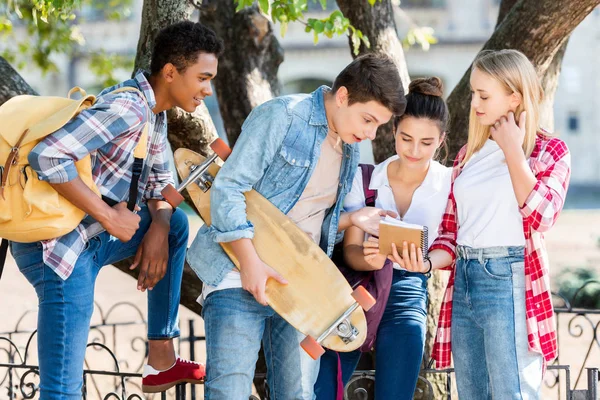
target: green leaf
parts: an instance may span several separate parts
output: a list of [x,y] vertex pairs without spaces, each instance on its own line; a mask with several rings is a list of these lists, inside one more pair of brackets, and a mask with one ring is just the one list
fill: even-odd
[[327,0],[320,0],[320,3],[323,10],[326,10],[327,6]]
[[267,0],[259,0],[259,6],[261,10],[263,13],[268,15],[269,7],[269,1]]
[[317,33],[315,31],[313,39],[314,46],[315,45],[318,43],[319,38]]
[[237,4],[236,10],[234,11],[238,12],[242,10],[242,9],[246,7],[244,0],[235,0],[235,1]]
[[315,32],[319,34],[323,32],[325,26],[323,22],[319,20],[316,20],[313,26],[313,28],[315,31]]
[[363,36],[362,40],[366,47],[368,48],[372,47],[370,45],[370,42],[367,36]]
[[360,44],[361,43],[355,30],[351,35],[351,42],[353,47],[353,51],[354,55],[358,55],[359,54]]
[[280,33],[281,31],[281,36],[284,37],[287,32],[288,24],[287,22],[281,22],[281,28]]
[[368,0],[369,4],[372,6],[374,6],[377,1],[378,0]]

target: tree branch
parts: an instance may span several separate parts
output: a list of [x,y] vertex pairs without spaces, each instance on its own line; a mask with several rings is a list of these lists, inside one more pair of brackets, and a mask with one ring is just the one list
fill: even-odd
[[[551,65],[557,53],[567,40],[572,31],[578,26],[585,17],[591,13],[600,2],[600,0],[582,0],[570,2],[557,2],[553,0],[519,0],[511,9],[483,48],[495,50],[509,48],[516,49],[524,53],[531,61],[535,67],[540,77],[544,77]],[[449,161],[453,160],[460,148],[466,143],[468,127],[468,120],[470,105],[468,99],[470,98],[469,87],[470,67],[448,98],[448,105],[451,112],[451,124],[449,132]]]
[[0,76],[2,77],[2,81],[0,85],[0,106],[2,104],[14,96],[27,94],[30,95],[37,95],[36,92],[4,58],[0,56]]
[[215,81],[216,91],[219,97],[220,110],[229,142],[232,148],[241,132],[241,126],[253,108],[274,97],[279,95],[281,86],[277,76],[279,66],[284,59],[283,50],[273,32],[272,25],[266,17],[262,15],[256,5],[237,11],[233,0],[205,0],[201,9],[201,21],[211,27],[224,41],[226,45],[224,55],[219,59],[218,77]]

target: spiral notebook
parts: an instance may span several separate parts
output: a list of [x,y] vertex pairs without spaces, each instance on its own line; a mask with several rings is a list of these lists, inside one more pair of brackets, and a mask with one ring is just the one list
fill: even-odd
[[381,254],[388,255],[392,253],[392,243],[395,243],[398,250],[400,253],[404,241],[414,244],[422,248],[423,257],[427,257],[428,247],[428,227],[415,224],[411,224],[387,216],[379,222],[379,242]]

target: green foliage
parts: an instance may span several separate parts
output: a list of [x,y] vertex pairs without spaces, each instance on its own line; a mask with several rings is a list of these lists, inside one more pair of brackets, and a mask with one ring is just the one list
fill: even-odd
[[[131,13],[132,0],[7,0],[0,5],[0,39],[2,43],[3,50],[0,54],[10,62],[16,64],[17,68],[22,68],[27,64],[32,64],[40,68],[43,73],[57,71],[57,67],[51,58],[55,54],[81,54],[85,39],[79,30],[79,24],[86,20],[81,11],[84,10],[108,20],[117,20],[128,17]],[[132,65],[133,61],[124,60],[122,56],[107,56],[103,51],[84,55],[90,56],[91,69],[99,73],[101,78],[106,81],[114,81],[113,73],[115,68]]]
[[437,39],[434,35],[434,31],[432,27],[427,27],[413,26],[408,32],[406,36],[402,40],[403,47],[406,49],[419,44],[424,51],[428,51],[431,45],[437,43]]
[[[257,0],[259,7],[263,13],[270,16],[272,21],[280,24],[282,37],[286,33],[288,24],[292,22],[298,22],[305,25],[305,30],[308,34],[312,31],[315,45],[318,42],[321,35],[331,38],[335,36],[347,35],[351,38],[354,54],[358,54],[361,41],[365,46],[370,47],[369,39],[362,32],[351,25],[349,19],[345,17],[341,11],[337,10],[332,12],[328,17],[320,19],[312,18],[305,19],[305,14],[308,9],[308,0]],[[252,6],[256,0],[234,0],[237,6],[236,11],[239,11],[246,7]],[[323,10],[326,10],[328,0],[309,0],[314,3],[320,4]],[[367,0],[372,5],[381,0]]]
[[[133,57],[109,54],[103,51],[84,53],[85,38],[80,31],[79,24],[84,22],[86,13],[110,20],[119,20],[130,16],[133,0],[5,0],[0,3],[0,55],[19,69],[32,65],[39,67],[43,73],[56,71],[57,67],[53,60],[54,53],[89,57],[91,70],[100,77],[105,85],[115,81],[114,73],[118,68],[131,69],[133,65]],[[289,23],[302,23],[305,27],[305,32],[313,34],[315,45],[322,36],[329,38],[346,34],[350,37],[354,54],[358,54],[361,43],[370,48],[369,39],[359,30],[354,27],[341,11],[337,10],[324,18],[305,18],[309,3],[319,4],[323,10],[327,10],[327,3],[335,0],[235,0],[237,11],[257,3],[261,11],[270,17],[273,22],[279,23],[282,35],[285,35]],[[419,45],[425,50],[436,41],[431,28],[421,27],[414,25],[403,40],[405,47]],[[373,6],[378,0],[364,0]]]
[[[317,44],[321,36],[331,38],[335,36],[347,35],[351,38],[352,50],[356,56],[362,42],[368,49],[370,45],[368,37],[351,25],[349,19],[345,17],[341,11],[337,10],[332,12],[328,17],[320,19],[312,18],[305,19],[304,15],[308,8],[308,1],[320,4],[324,11],[327,7],[327,0],[235,0],[237,12],[256,3],[263,13],[271,17],[272,21],[280,24],[282,37],[286,34],[288,23],[297,22],[304,24],[306,33],[313,33],[314,43]],[[437,43],[433,29],[429,27],[421,27],[413,24],[406,37],[402,39],[403,46],[407,48],[418,45],[425,51],[429,50],[431,44]],[[372,6],[382,0],[362,0],[367,2]]]
[[571,304],[571,306],[592,309],[600,309],[600,275],[597,270],[590,268],[588,269],[580,267],[562,270],[556,279],[556,283],[559,289],[558,293],[566,298]]
[[99,78],[102,83],[101,87],[106,87],[114,85],[119,82],[115,76],[115,72],[120,69],[128,72],[128,73],[132,71],[134,67],[134,59],[131,57],[115,54],[109,54],[104,51],[99,51],[99,52],[92,54],[90,58],[90,68],[94,75]]

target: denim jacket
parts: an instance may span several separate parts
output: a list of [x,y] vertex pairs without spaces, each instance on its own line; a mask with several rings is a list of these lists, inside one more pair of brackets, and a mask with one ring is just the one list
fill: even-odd
[[[324,94],[329,88],[323,85],[311,94],[292,95],[275,98],[255,108],[244,122],[241,133],[230,156],[217,175],[210,192],[212,226],[201,226],[187,254],[187,259],[190,265],[204,283],[214,286],[218,285],[229,271],[235,267],[219,244],[245,238],[253,239],[254,231],[252,223],[247,220],[244,192],[255,189],[284,213],[288,213],[296,203],[305,189],[319,158],[321,145],[328,132],[328,125],[325,111]],[[327,211],[322,228],[320,246],[330,257],[336,240],[339,216],[344,197],[350,190],[359,159],[359,150],[356,144],[351,145],[344,143],[338,195],[335,205]]]

